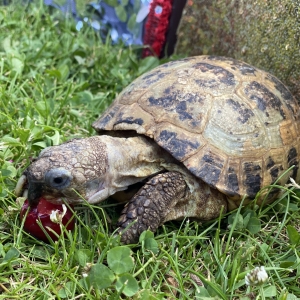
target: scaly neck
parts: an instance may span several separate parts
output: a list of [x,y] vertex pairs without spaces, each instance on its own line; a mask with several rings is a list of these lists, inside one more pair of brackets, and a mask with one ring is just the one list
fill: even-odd
[[[101,199],[104,199],[113,194],[119,191],[125,190],[128,186],[141,181],[150,176],[158,173],[164,170],[163,163],[167,162],[171,162],[174,160],[172,156],[146,137],[140,136],[125,138],[102,135],[100,136],[101,142],[105,143],[107,150],[107,156],[108,164],[105,178],[104,189],[102,193]],[[91,198],[89,202],[94,202]]]

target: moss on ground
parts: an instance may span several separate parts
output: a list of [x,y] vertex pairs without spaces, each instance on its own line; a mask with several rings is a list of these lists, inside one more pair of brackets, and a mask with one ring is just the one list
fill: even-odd
[[256,0],[202,0],[193,1],[189,0],[186,6],[178,33],[179,35],[176,53],[185,53],[189,55],[211,54],[229,56],[242,60],[272,73],[279,78],[288,86],[300,103],[300,0],[284,0],[280,1]]

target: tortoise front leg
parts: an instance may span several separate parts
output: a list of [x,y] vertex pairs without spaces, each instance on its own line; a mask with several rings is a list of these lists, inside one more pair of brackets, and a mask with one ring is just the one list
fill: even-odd
[[[122,232],[121,241],[126,244],[133,243],[137,241],[142,232],[148,229],[154,232],[158,227],[164,223],[165,218],[169,212],[177,203],[179,201],[185,198],[188,192],[187,185],[182,175],[178,172],[168,172],[166,173],[158,174],[147,182],[129,202],[125,206],[118,221],[119,232]],[[136,222],[124,231],[125,228],[134,221]]]

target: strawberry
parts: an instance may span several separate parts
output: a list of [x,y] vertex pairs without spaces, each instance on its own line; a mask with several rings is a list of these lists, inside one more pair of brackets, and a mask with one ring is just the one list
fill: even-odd
[[41,197],[37,205],[33,206],[30,206],[28,200],[25,201],[21,209],[20,217],[22,221],[25,216],[29,207],[29,210],[24,223],[24,230],[36,238],[44,241],[45,242],[49,242],[48,238],[43,231],[37,222],[39,220],[46,231],[52,239],[54,241],[58,240],[57,236],[47,228],[50,228],[59,235],[61,234],[61,227],[60,222],[65,226],[67,230],[71,230],[74,228],[75,222],[72,211],[64,204],[54,204]]

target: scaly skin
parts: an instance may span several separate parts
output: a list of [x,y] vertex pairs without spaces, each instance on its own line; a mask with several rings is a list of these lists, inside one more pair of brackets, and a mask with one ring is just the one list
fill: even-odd
[[[119,230],[122,234],[121,241],[126,244],[137,242],[138,238],[142,232],[148,229],[155,232],[159,226],[163,224],[166,217],[171,208],[175,206],[178,201],[184,199],[188,194],[188,188],[186,183],[184,180],[183,175],[177,172],[169,172],[165,173],[159,174],[148,181],[130,201],[126,205],[118,221]],[[130,224],[135,221],[136,223]]]

